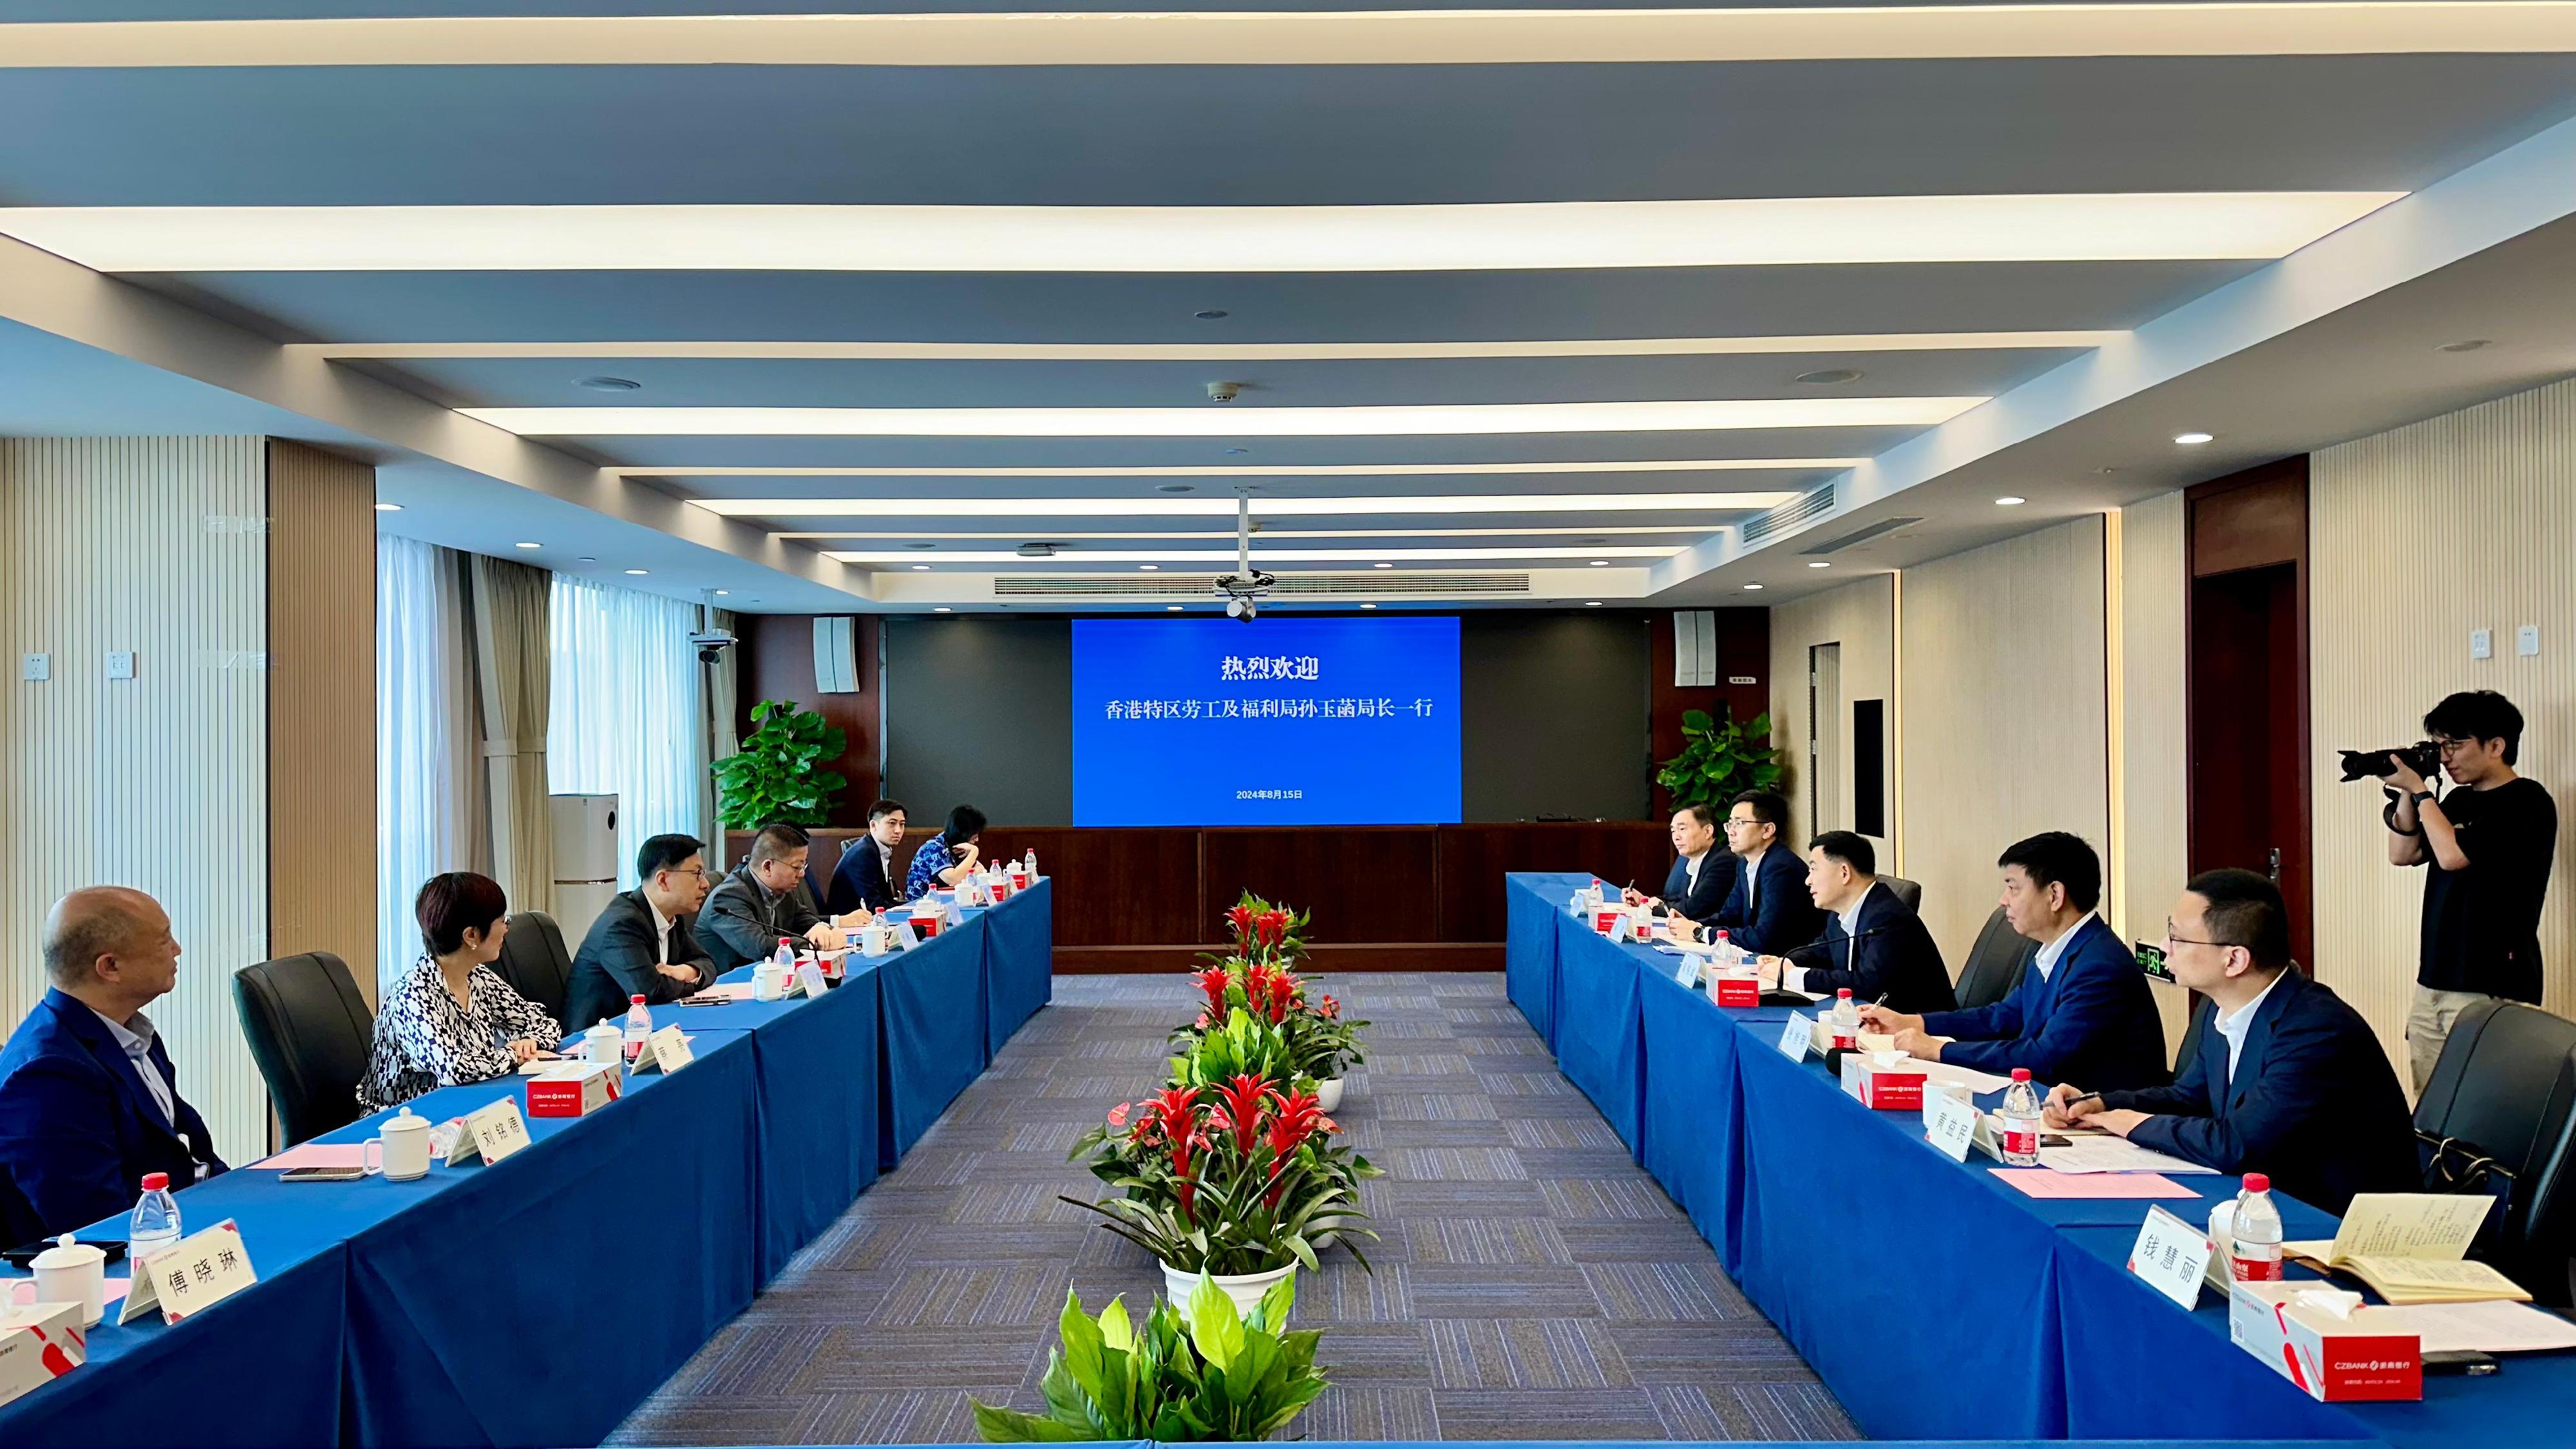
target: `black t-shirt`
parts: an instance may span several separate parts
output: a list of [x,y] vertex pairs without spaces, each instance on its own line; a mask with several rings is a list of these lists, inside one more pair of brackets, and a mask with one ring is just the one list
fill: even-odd
[[2482,993],[2535,1004],[2542,999],[2542,970],[2537,928],[2552,863],[2557,823],[2554,801],[2537,781],[2521,777],[2489,791],[2453,789],[2438,805],[2452,825],[2468,866],[2455,872],[2442,869],[2425,841],[2429,870],[2423,904],[2419,983],[2436,989]]

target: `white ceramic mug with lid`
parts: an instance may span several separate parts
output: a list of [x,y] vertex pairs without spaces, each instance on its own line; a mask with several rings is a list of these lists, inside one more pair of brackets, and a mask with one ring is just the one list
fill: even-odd
[[95,1326],[103,1319],[105,1252],[94,1246],[78,1242],[73,1234],[65,1233],[32,1260],[36,1302],[82,1304],[82,1327]]
[[370,1175],[381,1173],[390,1181],[410,1181],[426,1176],[430,1165],[430,1123],[404,1106],[396,1117],[383,1123],[377,1136],[365,1142],[364,1169]]

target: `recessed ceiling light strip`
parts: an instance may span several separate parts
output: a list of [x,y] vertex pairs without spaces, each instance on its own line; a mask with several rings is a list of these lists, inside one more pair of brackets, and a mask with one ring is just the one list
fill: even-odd
[[[1361,538],[1614,537],[1663,536],[1695,537],[1709,532],[1709,524],[1541,526],[1466,528],[1430,524],[1406,528],[1374,529],[1259,529],[1257,537],[1267,540],[1357,539]],[[910,531],[856,530],[774,531],[768,536],[780,540],[1003,540],[1018,537],[1020,531],[989,529],[977,531]],[[1234,530],[1170,530],[1152,531],[1049,528],[1046,532],[1049,540],[1189,541],[1234,539]]]
[[[1253,549],[1256,560],[1267,563],[1366,563],[1389,559],[1398,562],[1515,559],[1589,559],[1612,557],[1634,560],[1657,560],[1672,557],[1683,551],[1672,547],[1599,546],[1583,547],[1363,549]],[[929,558],[942,565],[1028,564],[1038,562],[1079,565],[1154,563],[1229,563],[1238,557],[1231,549],[1142,551],[1120,550],[1067,550],[1036,559],[1013,550],[961,551],[927,555],[911,551],[826,550],[826,556],[847,564],[890,567],[916,565]]]
[[486,359],[871,360],[1182,361],[1423,360],[1510,358],[1567,358],[2096,348],[2128,334],[2115,329],[1773,336],[1465,341],[1137,344],[870,341],[350,342],[285,344],[285,352],[335,359]]
[[1303,207],[675,205],[0,208],[0,232],[104,272],[336,271],[838,271],[1231,274],[2154,260],[2269,260],[2284,256],[2404,195],[2388,191],[1934,195]]
[[[697,507],[726,516],[779,517],[1233,517],[1237,503],[1231,498],[908,498],[706,498],[687,500]],[[1734,513],[1771,505],[1752,501],[1783,495],[1724,493],[1649,493],[1631,494],[1435,495],[1254,498],[1251,509],[1256,517],[1328,517],[1619,512]]]
[[523,436],[1074,437],[1272,438],[1751,430],[1938,425],[1988,400],[1980,395],[1298,407],[1158,407],[835,408],[821,407],[496,407],[459,409],[460,414]]
[[[1864,457],[1817,457],[1560,462],[1110,467],[743,467],[611,465],[608,471],[627,477],[770,477],[783,478],[872,477],[918,479],[945,478],[1189,478],[1223,480],[1238,478],[1465,476],[1579,473],[1843,470],[1871,461]],[[1796,496],[1792,491],[1764,494],[1775,502]]]
[[0,65],[23,67],[163,67],[641,65],[945,66],[1650,63],[2053,57],[2517,53],[2576,50],[2576,16],[2557,3],[2271,3],[1938,6],[1845,8],[917,14],[539,17],[418,17],[27,23],[0,27]]

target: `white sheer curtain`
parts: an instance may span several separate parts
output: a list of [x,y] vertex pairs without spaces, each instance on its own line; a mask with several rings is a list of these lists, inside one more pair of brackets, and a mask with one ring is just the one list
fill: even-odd
[[635,886],[633,851],[650,835],[674,832],[707,839],[702,789],[707,769],[700,668],[687,638],[699,624],[696,605],[556,574],[550,594],[551,707],[546,753],[550,792],[558,794],[616,794],[619,798],[620,888]]
[[378,972],[380,987],[391,984],[418,959],[422,948],[411,902],[425,879],[442,871],[478,868],[479,790],[470,649],[459,557],[452,551],[410,539],[381,535],[377,539]]

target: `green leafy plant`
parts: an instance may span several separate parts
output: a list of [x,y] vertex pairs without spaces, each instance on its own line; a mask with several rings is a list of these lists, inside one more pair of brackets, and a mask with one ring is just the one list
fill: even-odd
[[1124,1195],[1097,1203],[1061,1199],[1103,1217],[1106,1229],[1147,1249],[1160,1262],[1184,1272],[1242,1275],[1294,1265],[1317,1268],[1315,1238],[1330,1233],[1368,1266],[1352,1239],[1374,1236],[1357,1201],[1356,1183],[1381,1171],[1329,1139],[1339,1130],[1312,1095],[1245,1075],[1216,1088],[1173,1087],[1137,1103],[1122,1103],[1076,1144],[1070,1157],[1089,1155],[1091,1172]]
[[1663,764],[1655,779],[1670,793],[1673,809],[1700,803],[1722,809],[1737,794],[1747,789],[1774,789],[1781,777],[1780,752],[1769,744],[1772,728],[1767,712],[1740,726],[1730,718],[1718,719],[1701,710],[1688,710],[1682,719],[1685,746],[1681,753]]
[[974,1402],[975,1419],[984,1441],[997,1443],[1132,1440],[1171,1442],[1259,1440],[1286,1426],[1330,1384],[1313,1359],[1321,1336],[1317,1330],[1288,1331],[1285,1326],[1293,1300],[1293,1275],[1272,1287],[1250,1313],[1239,1314],[1226,1294],[1202,1273],[1183,1310],[1154,1299],[1141,1326],[1132,1323],[1121,1298],[1114,1298],[1095,1320],[1070,1290],[1041,1390],[1048,1408],[1043,1416]]
[[820,713],[803,710],[790,701],[762,701],[751,711],[756,729],[741,741],[741,751],[711,766],[718,786],[721,824],[731,829],[753,829],[779,820],[799,824],[821,824],[828,818],[835,792],[847,786],[847,778],[822,766],[840,757],[848,745],[845,732],[828,724]]
[[1169,1085],[1187,1087],[1216,1087],[1238,1076],[1249,1075],[1264,1081],[1289,1082],[1294,1075],[1291,1043],[1281,1027],[1235,1006],[1222,1025],[1201,1029],[1185,1028],[1173,1036],[1184,1047],[1182,1054],[1172,1058]]

